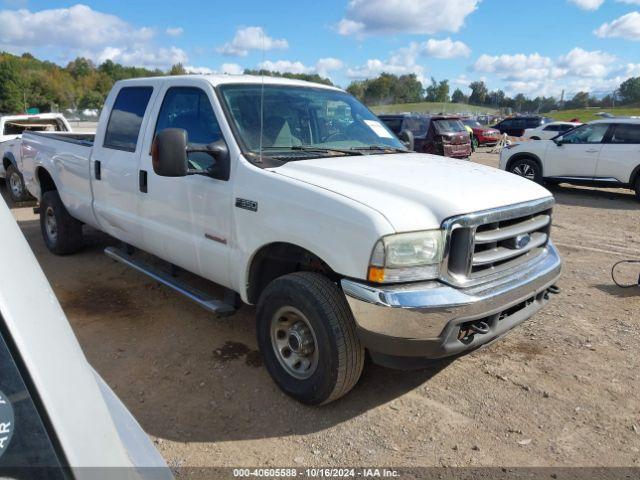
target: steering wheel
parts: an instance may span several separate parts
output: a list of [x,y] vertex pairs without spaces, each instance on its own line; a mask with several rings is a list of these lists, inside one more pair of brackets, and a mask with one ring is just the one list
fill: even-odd
[[324,139],[323,143],[334,141],[344,141],[348,140],[348,138],[346,134],[342,132],[335,132]]

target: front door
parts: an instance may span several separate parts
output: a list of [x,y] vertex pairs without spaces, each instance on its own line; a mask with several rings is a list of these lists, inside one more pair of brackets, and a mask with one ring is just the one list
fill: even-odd
[[572,177],[590,179],[594,177],[599,156],[602,149],[604,139],[609,128],[609,124],[605,123],[584,124],[562,136],[559,144],[550,141],[544,160],[544,177]]
[[194,86],[166,87],[161,93],[155,126],[147,137],[148,145],[141,161],[141,174],[147,179],[139,195],[145,249],[164,259],[222,285],[228,285],[229,274],[228,268],[231,228],[232,191],[229,181],[217,178],[214,158],[208,153],[196,152],[188,154],[190,174],[185,177],[160,177],[153,170],[150,150],[151,142],[159,132],[168,128],[185,129],[190,147],[202,148],[224,138],[213,106],[216,102],[212,86],[195,83]]

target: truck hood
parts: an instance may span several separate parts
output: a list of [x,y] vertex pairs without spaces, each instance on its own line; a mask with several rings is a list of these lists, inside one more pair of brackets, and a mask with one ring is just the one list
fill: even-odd
[[443,220],[453,216],[525,202],[552,196],[549,191],[533,182],[504,171],[463,160],[424,154],[396,154],[325,158],[290,162],[271,171],[337,193],[374,209],[383,215],[397,232],[403,232],[439,228]]

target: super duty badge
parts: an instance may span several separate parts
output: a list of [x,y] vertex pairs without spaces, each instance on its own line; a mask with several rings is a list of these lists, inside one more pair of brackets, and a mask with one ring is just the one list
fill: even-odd
[[0,458],[8,448],[10,442],[13,434],[14,424],[14,414],[13,409],[9,401],[3,392],[0,390]]

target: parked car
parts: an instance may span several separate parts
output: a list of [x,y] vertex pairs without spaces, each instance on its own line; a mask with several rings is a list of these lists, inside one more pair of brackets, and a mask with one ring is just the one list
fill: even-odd
[[6,204],[0,198],[0,230],[2,234],[2,248],[0,252],[0,388],[0,477],[5,478],[43,479],[92,478],[112,478],[172,479],[171,472],[149,438],[115,394],[89,364],[52,290]]
[[[539,310],[547,301],[560,272],[560,258],[549,238],[553,197],[545,188],[494,168],[409,152],[384,124],[352,96],[338,88],[295,80],[246,76],[191,75],[117,81],[107,98],[94,138],[54,134],[24,133],[28,154],[23,159],[26,188],[40,200],[40,223],[45,244],[54,254],[72,254],[83,246],[83,223],[108,233],[127,245],[127,249],[107,248],[105,253],[181,293],[217,315],[232,315],[241,303],[256,304],[257,340],[267,369],[282,391],[304,403],[322,405],[347,393],[360,378],[366,348],[377,363],[398,366],[420,359],[445,357],[470,351],[498,338]],[[138,258],[136,248],[227,288],[225,298],[214,298]],[[437,118],[430,125],[443,122],[447,133],[449,120]],[[460,121],[454,123],[468,141]]]
[[463,124],[471,128],[473,133],[473,137],[476,141],[478,146],[495,145],[498,141],[501,135],[499,131],[494,128],[486,127],[482,125],[479,121],[472,119],[466,118],[468,119],[462,119]]
[[523,137],[532,140],[549,140],[557,136],[567,132],[582,124],[577,122],[552,122],[543,124],[535,128],[529,128],[525,130]]
[[71,131],[70,125],[62,114],[51,113],[47,114],[0,116],[0,149],[2,160],[0,167],[0,178],[6,178],[9,194],[12,200],[16,202],[27,200],[31,197],[26,190],[20,169],[21,144],[20,139],[21,135],[24,131],[61,132],[67,132]]
[[492,127],[497,130],[502,134],[506,133],[508,135],[514,137],[522,137],[526,129],[533,129],[545,124],[553,122],[553,119],[548,117],[536,116],[530,116],[528,117],[523,116],[519,117],[514,117],[506,118]]
[[389,128],[393,132],[398,135],[407,130],[411,132],[414,139],[414,151],[422,153],[427,153],[455,158],[468,158],[471,154],[471,138],[459,118],[452,116],[432,116],[412,114],[386,114],[378,116]]
[[566,183],[607,187],[635,189],[636,195],[640,201],[640,119],[611,118],[594,121],[580,126],[552,140],[517,143],[506,147],[501,151],[500,168],[537,182],[548,181],[554,183]]

